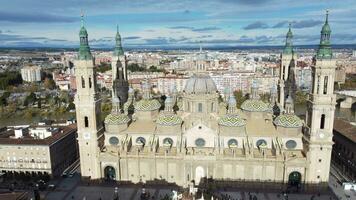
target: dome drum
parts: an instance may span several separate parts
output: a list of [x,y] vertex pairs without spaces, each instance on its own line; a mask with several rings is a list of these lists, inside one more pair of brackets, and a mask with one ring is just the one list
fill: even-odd
[[186,83],[184,91],[187,94],[214,94],[217,92],[217,88],[216,85],[209,75],[197,74],[195,74],[189,79],[188,80]]

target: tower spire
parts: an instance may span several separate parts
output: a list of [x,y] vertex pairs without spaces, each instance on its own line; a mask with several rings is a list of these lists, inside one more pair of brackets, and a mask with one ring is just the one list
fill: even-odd
[[330,59],[332,56],[332,51],[330,42],[331,30],[331,29],[328,22],[329,12],[327,9],[326,14],[325,22],[324,24],[321,31],[321,34],[319,47],[317,53],[317,58],[322,59]]
[[116,43],[114,51],[114,56],[120,56],[124,55],[124,52],[122,46],[121,40],[121,36],[119,32],[119,25],[117,25],[117,30],[115,39],[116,41]]
[[293,34],[291,30],[291,23],[289,23],[289,29],[286,36],[286,41],[285,46],[283,52],[285,54],[293,54],[293,46],[292,44]]
[[81,13],[81,26],[79,34],[80,40],[79,55],[78,53],[79,60],[91,60],[92,58],[91,51],[90,53],[90,48],[88,42],[88,34],[84,24],[84,14],[82,10]]

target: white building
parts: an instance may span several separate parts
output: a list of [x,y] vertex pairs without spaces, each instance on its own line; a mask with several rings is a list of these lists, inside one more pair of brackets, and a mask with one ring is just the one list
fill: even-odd
[[21,69],[21,75],[23,80],[27,82],[37,82],[41,81],[41,68],[38,66],[27,66]]

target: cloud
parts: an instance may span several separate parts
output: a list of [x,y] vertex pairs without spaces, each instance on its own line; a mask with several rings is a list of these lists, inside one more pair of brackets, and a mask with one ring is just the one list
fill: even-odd
[[197,32],[205,32],[210,31],[221,30],[221,28],[215,27],[203,27],[205,28],[200,28],[192,29],[192,31]]
[[0,11],[0,21],[12,22],[19,23],[17,22],[24,23],[67,23],[74,22],[78,20],[78,18],[50,14],[42,13],[24,13],[20,12],[18,13],[12,12],[8,12]]
[[287,23],[288,24],[290,23],[287,21],[282,21],[278,23],[271,27],[274,28],[281,28],[286,27]]
[[323,23],[322,21],[316,20],[301,20],[303,21],[298,21],[292,22],[292,27],[295,28],[299,29],[302,28],[308,28],[317,26]]
[[293,22],[283,21],[279,22],[273,26],[271,27],[274,28],[279,28],[288,27],[288,24],[291,23],[292,27],[293,28],[298,29],[314,27],[319,25],[323,23],[323,21],[310,19],[310,20],[292,21]]
[[127,40],[134,40],[142,38],[138,36],[131,36],[129,37],[125,37],[122,39]]
[[260,29],[265,29],[270,27],[265,23],[263,22],[258,22],[260,21],[256,22],[250,24],[243,28],[245,30]]
[[168,28],[172,29],[187,29],[191,30],[195,28],[187,26],[186,26],[175,26],[171,27]]
[[188,26],[174,26],[172,27],[168,27],[171,29],[176,29],[181,30],[181,29],[185,30],[189,30],[195,32],[206,32],[210,31],[221,30],[221,28],[215,27],[206,27],[196,28]]

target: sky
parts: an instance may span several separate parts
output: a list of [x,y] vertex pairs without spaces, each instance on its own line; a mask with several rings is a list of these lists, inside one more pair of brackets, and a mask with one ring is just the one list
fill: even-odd
[[200,43],[205,47],[263,46],[267,45],[276,46],[283,45],[288,27],[288,23],[292,23],[292,30],[294,34],[293,42],[297,45],[315,45],[319,43],[320,31],[325,19],[325,12],[328,8],[330,13],[329,20],[332,31],[332,44],[356,44],[356,0],[344,0],[340,1],[332,0],[59,0],[0,0],[0,47],[78,47],[79,43],[80,13],[84,13],[85,25],[88,31],[90,46],[94,48],[103,47],[112,48],[115,43],[114,39],[117,24],[123,39],[123,46],[127,48],[144,47],[198,47]]

